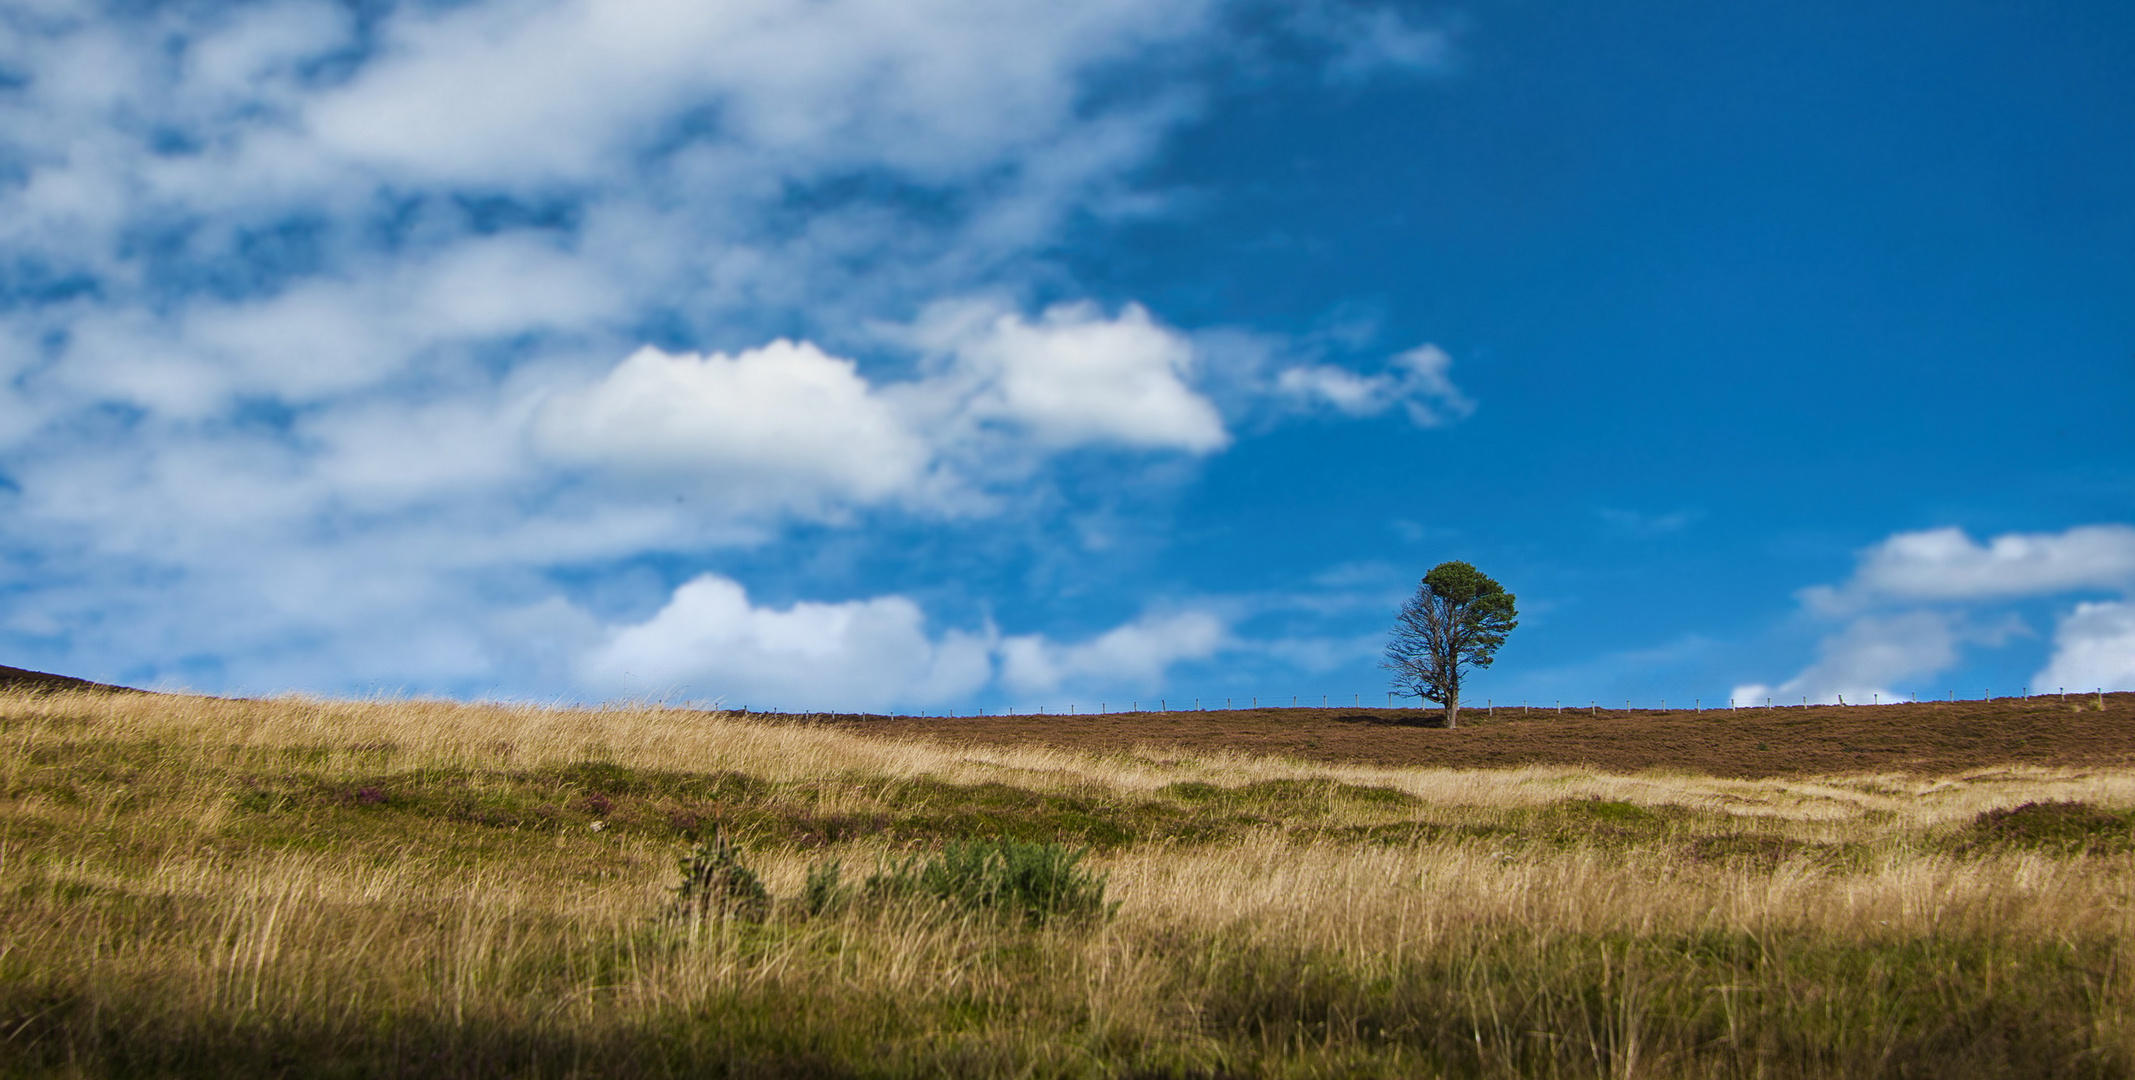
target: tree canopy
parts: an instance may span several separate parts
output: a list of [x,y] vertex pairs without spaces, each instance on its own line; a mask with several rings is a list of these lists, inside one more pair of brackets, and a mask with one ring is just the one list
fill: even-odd
[[1509,634],[1518,625],[1515,596],[1467,562],[1449,561],[1436,566],[1423,577],[1415,594],[1403,606],[1395,624],[1382,666],[1393,672],[1396,691],[1444,705],[1447,727],[1457,726],[1462,677],[1465,669],[1489,667]]

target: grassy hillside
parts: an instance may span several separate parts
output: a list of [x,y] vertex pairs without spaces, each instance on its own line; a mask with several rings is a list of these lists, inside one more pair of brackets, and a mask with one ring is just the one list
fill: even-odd
[[[0,1075],[1483,1076],[2122,1076],[2134,1071],[2135,768],[1978,760],[1969,768],[1764,778],[1546,765],[1462,770],[1185,750],[1159,733],[1103,749],[947,742],[705,713],[12,692],[0,705]],[[1049,883],[1095,884],[1102,903],[1038,904]],[[735,844],[744,867],[718,862],[714,834]],[[985,861],[1003,837],[1017,863]],[[678,894],[693,848],[697,886]]]

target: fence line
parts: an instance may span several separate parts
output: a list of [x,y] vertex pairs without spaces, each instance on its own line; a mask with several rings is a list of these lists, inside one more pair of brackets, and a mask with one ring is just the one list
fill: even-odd
[[[1797,701],[1781,702],[1768,695],[1762,705],[1729,697],[1725,707],[1704,708],[1701,697],[1693,697],[1692,709],[1669,709],[1663,697],[1653,709],[1637,706],[1634,699],[1626,699],[1623,709],[1611,709],[1612,714],[1638,712],[1692,712],[1831,707],[1870,707],[1946,703],[1961,701],[2029,700],[2050,697],[2066,703],[2068,688],[2058,687],[2051,693],[2033,693],[2025,686],[2015,695],[1995,695],[1990,688],[1983,688],[1980,698],[1958,698],[1955,689],[1946,689],[1943,696],[1922,698],[1916,691],[1906,694],[1904,700],[1882,701],[1880,692],[1871,692],[1871,702],[1847,702],[1842,695],[1834,695],[1834,701],[1811,702],[1806,694]],[[1021,712],[1013,705],[930,710],[890,714],[921,718],[965,718],[1043,715],[1078,716],[1115,714],[1108,701],[1100,701],[1093,712],[1086,703],[1026,705]],[[1153,711],[1143,709],[1139,700],[1130,700],[1129,707],[1116,713],[1204,714],[1242,711],[1235,706],[1235,697],[1225,697],[1223,709],[1203,708],[1203,699],[1195,697],[1192,709],[1171,710],[1167,699],[1159,698]],[[746,714],[792,717],[827,717],[871,714],[855,711],[825,710],[793,710],[736,705],[725,710]],[[1353,706],[1332,706],[1333,693],[1323,693],[1321,706],[1302,705],[1305,695],[1293,695],[1291,707],[1272,704],[1264,708],[1286,710],[1353,708],[1381,709],[1379,705],[1361,706],[1361,690],[1352,693]],[[1517,715],[1566,711],[1563,699],[1551,699],[1548,705],[1534,705],[1531,698],[1521,700]],[[1388,692],[1388,704],[1380,711],[1441,712],[1443,704],[1395,704],[1396,693]],[[1481,705],[1465,700],[1459,706],[1464,711],[1480,710],[1494,717],[1494,699],[1486,698]],[[2088,691],[2076,690],[2078,697],[2095,696],[2102,707],[2104,690],[2101,686]],[[1249,696],[1247,710],[1260,711],[1259,696]],[[1589,699],[1589,716],[1599,716],[1598,699]]]

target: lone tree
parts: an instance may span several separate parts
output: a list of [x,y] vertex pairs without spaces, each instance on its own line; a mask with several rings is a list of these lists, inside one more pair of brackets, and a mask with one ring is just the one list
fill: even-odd
[[1415,595],[1404,604],[1394,627],[1382,667],[1394,673],[1394,684],[1400,693],[1443,704],[1447,728],[1457,726],[1463,669],[1490,667],[1495,653],[1518,623],[1514,595],[1466,562],[1451,561],[1438,565],[1423,577]]

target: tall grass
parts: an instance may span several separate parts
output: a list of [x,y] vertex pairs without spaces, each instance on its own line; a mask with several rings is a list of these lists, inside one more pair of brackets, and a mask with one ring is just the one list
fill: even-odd
[[[2135,1065],[2130,958],[2135,862],[2124,839],[2135,774],[2032,771],[1756,782],[1535,770],[1454,774],[1150,753],[1105,757],[876,741],[837,731],[669,711],[22,695],[0,698],[0,1075],[1464,1076],[2127,1076]],[[829,867],[876,868],[877,889]],[[1053,905],[1079,917],[1001,917]]]

